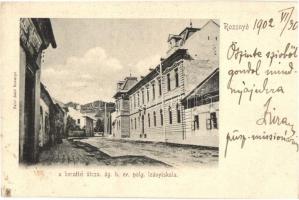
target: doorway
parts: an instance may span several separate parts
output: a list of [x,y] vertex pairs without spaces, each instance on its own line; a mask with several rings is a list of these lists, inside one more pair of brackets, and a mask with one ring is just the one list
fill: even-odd
[[23,153],[25,162],[34,162],[34,144],[35,138],[34,134],[35,132],[34,127],[34,123],[35,115],[34,117],[35,109],[35,97],[34,99],[35,90],[34,85],[35,87],[35,78],[32,72],[28,69],[26,69],[25,86],[25,101],[24,103],[25,107],[24,111],[25,113],[24,117],[25,133],[25,138],[23,150],[25,151]]

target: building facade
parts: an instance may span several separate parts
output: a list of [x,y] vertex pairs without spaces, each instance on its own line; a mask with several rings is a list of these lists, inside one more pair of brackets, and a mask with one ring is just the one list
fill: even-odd
[[96,120],[88,116],[84,116],[84,123],[85,135],[88,137],[94,136],[94,121]]
[[39,142],[39,147],[42,148],[43,148],[50,145],[52,143],[51,140],[51,136],[50,117],[50,110],[53,105],[53,103],[52,99],[50,95],[43,84],[41,82],[41,88],[40,93],[41,91],[40,100],[40,123]]
[[[106,102],[99,100],[96,101],[82,105],[81,104],[81,108],[80,112],[84,114],[87,114],[93,118],[97,121],[100,120],[103,124],[103,130],[100,130],[106,135],[110,135],[111,133],[111,128],[112,124],[111,119],[111,113],[115,111],[115,104],[111,102]],[[95,122],[94,125],[96,124]]]
[[218,130],[219,128],[219,68],[217,68],[203,81],[193,90],[182,99],[182,103],[184,107],[185,125],[186,143],[197,144],[204,146],[218,146],[219,140]]
[[38,161],[39,149],[40,115],[40,84],[41,60],[44,51],[51,44],[52,48],[56,48],[56,44],[50,20],[46,18],[38,19],[40,18],[20,18],[20,60],[19,99],[19,162],[24,163],[34,163]]
[[[184,143],[201,145],[200,141],[194,141],[192,133],[187,135],[188,127],[185,108],[182,101],[199,84],[212,74],[215,69],[219,67],[219,26],[215,21],[211,20],[200,28],[186,27],[180,34],[170,34],[168,40],[169,47],[166,58],[161,60],[161,62],[144,77],[130,88],[129,90],[122,94],[121,99],[128,101],[129,110],[123,110],[124,113],[128,111],[129,128],[124,126],[119,129],[121,131],[120,135],[122,136],[124,131],[126,136],[133,139],[157,141],[176,143]],[[216,143],[209,146],[219,146]],[[117,122],[115,127],[119,128]]]
[[112,124],[112,129],[113,137],[120,138],[130,137],[130,130],[129,128],[130,124],[129,120],[130,110],[129,99],[127,93],[130,88],[135,84],[137,83],[137,77],[133,77],[129,76],[131,77],[126,77],[124,81],[119,81],[117,84],[117,91],[115,95],[114,94],[115,102],[115,111],[113,115],[114,120]]

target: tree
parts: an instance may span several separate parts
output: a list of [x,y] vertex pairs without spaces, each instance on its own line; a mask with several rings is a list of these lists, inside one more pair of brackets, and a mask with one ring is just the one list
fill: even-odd
[[95,131],[98,132],[103,132],[104,130],[104,124],[103,120],[99,119],[96,121]]
[[76,122],[72,117],[68,116],[67,118],[66,129],[66,133],[68,136],[68,132],[76,129]]

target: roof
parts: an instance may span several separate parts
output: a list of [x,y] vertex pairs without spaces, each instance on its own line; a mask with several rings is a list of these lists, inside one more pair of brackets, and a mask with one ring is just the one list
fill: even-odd
[[96,121],[96,119],[94,117],[86,115],[82,116],[84,118],[88,118],[93,120]]
[[217,68],[210,74],[201,82],[191,91],[181,100],[183,102],[184,101],[194,93],[195,93],[198,88],[199,88],[205,83],[212,77],[219,72],[219,68]]
[[49,18],[31,18],[32,22],[34,23],[37,28],[37,30],[44,40],[50,43],[53,48],[56,48],[57,46],[53,32],[51,22]]
[[137,77],[133,77],[129,76],[131,77],[126,77],[124,81],[120,81],[117,83],[122,83],[121,89],[118,91],[117,91],[113,97],[115,98],[122,94],[124,94],[138,82],[137,79]]
[[[53,99],[51,97],[49,93],[46,89],[45,85],[41,82],[40,84],[41,90],[41,94],[44,93],[48,98],[50,102],[50,104],[54,105]],[[42,96],[41,97],[42,99]]]
[[213,23],[219,27],[221,26],[218,24],[218,23],[211,19],[212,20],[210,20],[200,28],[202,29],[207,25],[210,23]]
[[[162,66],[162,70],[163,72],[166,68],[171,66],[173,62],[174,62],[183,58],[186,54],[187,50],[185,49],[177,49],[175,52],[168,57],[162,61],[161,62]],[[132,93],[143,85],[147,82],[151,80],[151,79],[159,74],[158,72],[160,67],[160,64],[155,67],[155,70],[150,71],[147,75],[134,85],[126,92],[131,93]]]

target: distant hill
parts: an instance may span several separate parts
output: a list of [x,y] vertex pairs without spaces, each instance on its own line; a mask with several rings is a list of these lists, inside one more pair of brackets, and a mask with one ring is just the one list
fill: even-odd
[[67,107],[75,107],[81,105],[78,103],[73,102],[69,102],[64,105]]
[[104,112],[105,108],[105,103],[106,105],[106,111],[109,112],[113,111],[115,108],[115,104],[111,102],[105,102],[100,100],[96,100],[96,101],[82,105],[81,106],[81,113],[93,113],[97,116],[101,116],[101,113]]

